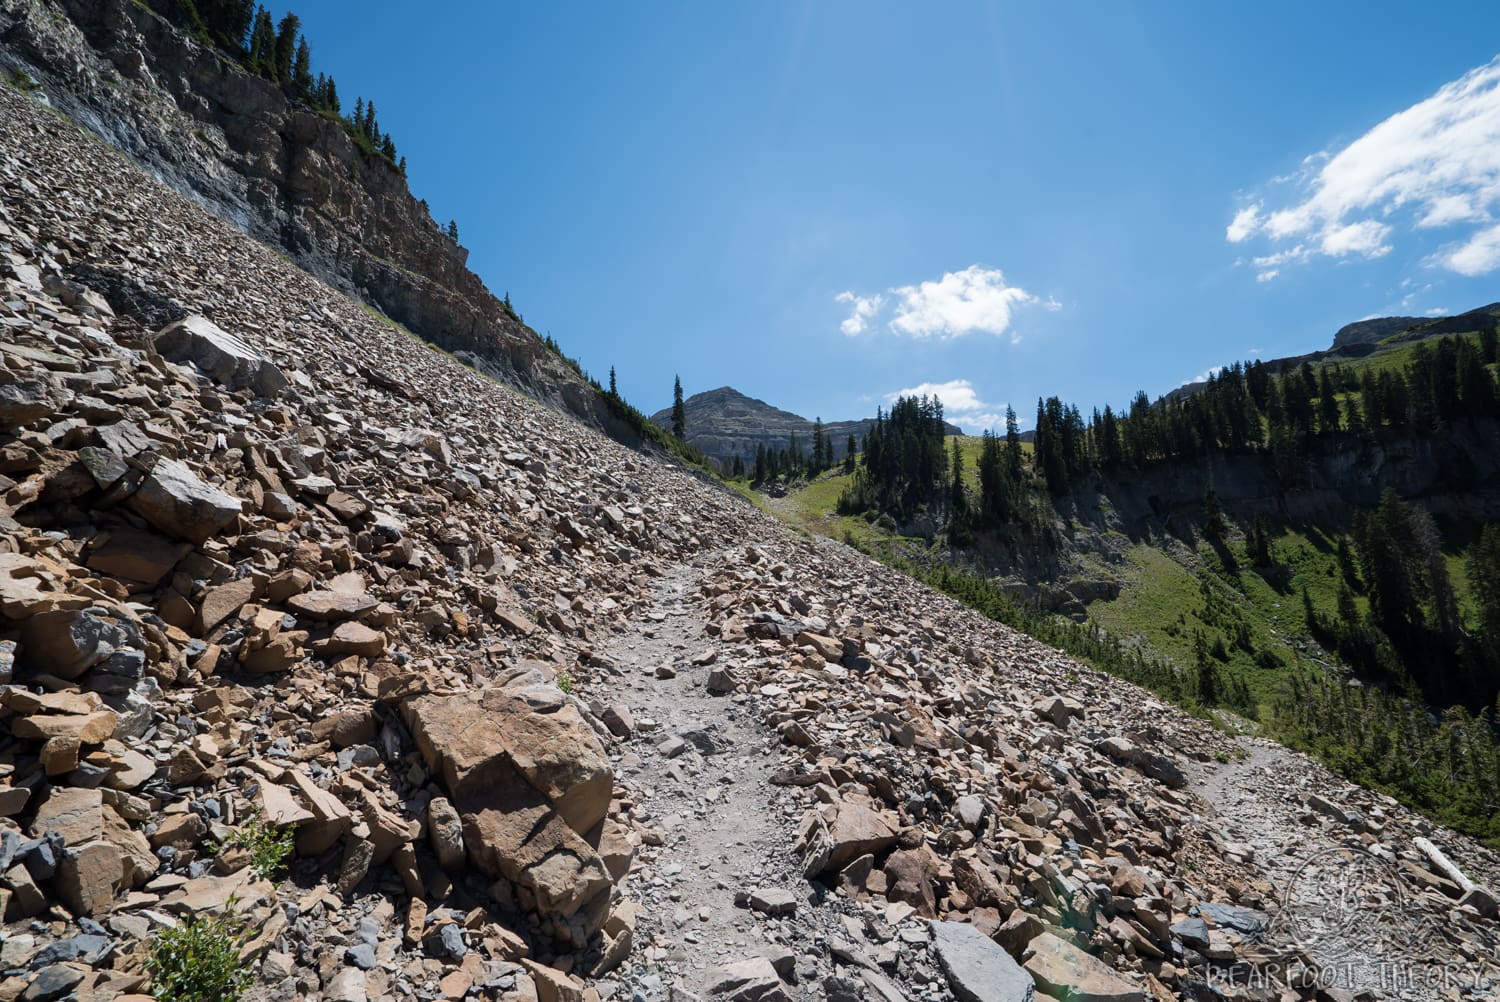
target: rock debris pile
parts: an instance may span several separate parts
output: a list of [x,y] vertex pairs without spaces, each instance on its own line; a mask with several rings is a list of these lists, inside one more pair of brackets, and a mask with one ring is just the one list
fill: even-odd
[[[0,914],[0,1002],[135,997],[152,991],[146,960],[160,934],[197,916],[235,915],[256,974],[247,998],[342,1001],[479,998],[550,1002],[684,998],[989,1000],[1355,997],[1311,985],[1319,962],[1287,927],[1267,848],[1306,836],[1339,851],[1389,857],[1413,910],[1432,919],[1435,948],[1471,964],[1481,979],[1449,998],[1493,993],[1497,937],[1492,905],[1437,872],[1411,839],[1433,837],[1479,886],[1496,884],[1492,854],[1312,769],[1319,803],[1232,839],[1205,800],[1258,781],[1233,769],[1238,742],[829,542],[800,539],[727,492],[616,445],[458,365],[178,198],[29,98],[0,89]],[[1274,965],[1284,976],[1276,989],[1232,976]],[[290,833],[288,866],[265,865],[280,831]]]

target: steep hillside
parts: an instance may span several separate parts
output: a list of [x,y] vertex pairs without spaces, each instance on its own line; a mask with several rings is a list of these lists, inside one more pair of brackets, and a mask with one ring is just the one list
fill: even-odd
[[290,99],[279,85],[245,71],[214,48],[199,43],[135,0],[0,0],[0,75],[21,71],[35,79],[53,104],[176,189],[256,238],[278,248],[313,274],[361,299],[442,349],[462,356],[513,386],[629,442],[635,433],[612,416],[599,394],[466,268],[467,252],[444,234],[392,164],[359,148],[336,119]]
[[[0,91],[0,605],[0,998],[186,998],[180,975],[205,975],[209,945],[225,946],[220,972],[244,966],[248,1000],[501,999],[517,1002],[705,995],[732,1000],[956,998],[1264,998],[1247,974],[1289,982],[1283,997],[1331,997],[1317,987],[1420,999],[1439,957],[1477,998],[1493,991],[1499,942],[1492,897],[1459,884],[1446,863],[1493,887],[1500,865],[1493,853],[1272,745],[1240,742],[829,541],[800,538],[754,508],[525,399],[376,317],[171,191],[18,90]],[[1421,989],[1379,981],[1386,950],[1352,923],[1324,922],[1321,875],[1348,862]]]
[[[705,455],[724,462],[739,458],[747,462],[753,460],[758,446],[778,450],[787,448],[794,435],[802,452],[811,448],[815,426],[813,421],[747,396],[728,386],[693,395],[685,399],[687,441]],[[824,422],[823,431],[833,450],[833,461],[842,461],[846,454],[850,435],[862,442],[875,419],[869,418],[859,420]],[[664,428],[670,428],[671,409],[664,409],[651,418]],[[951,434],[962,434],[956,426],[948,425]]]

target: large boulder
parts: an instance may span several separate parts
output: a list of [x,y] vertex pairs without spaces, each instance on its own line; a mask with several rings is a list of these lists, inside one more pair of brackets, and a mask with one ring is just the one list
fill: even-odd
[[895,845],[897,838],[897,827],[883,815],[858,802],[843,800],[809,813],[803,820],[798,842],[802,852],[804,874],[809,880],[822,872],[842,870],[847,864],[864,855],[881,853]]
[[1032,975],[1024,969],[1000,946],[971,924],[954,922],[938,922],[931,925],[933,949],[955,996],[963,1002],[1032,1002],[1035,996],[1035,986]]
[[275,397],[289,384],[286,376],[274,365],[242,341],[201,316],[193,315],[169,324],[156,335],[154,346],[162,356],[179,363],[191,363],[209,377],[231,389],[249,387],[262,397]]
[[204,483],[186,465],[174,460],[158,459],[128,502],[128,506],[158,529],[172,536],[200,544],[233,522],[242,510],[242,501]]
[[447,696],[424,696],[406,704],[413,732],[430,767],[442,773],[451,793],[463,786],[466,778],[498,756],[510,762],[527,783],[539,792],[577,834],[588,835],[607,815],[614,779],[603,745],[571,704],[563,704],[551,712],[539,712],[532,704],[505,690],[490,689]]
[[407,721],[429,767],[442,776],[462,823],[462,843],[472,866],[489,875],[506,878],[516,889],[520,904],[552,919],[558,936],[581,944],[601,928],[607,916],[611,879],[602,859],[586,837],[603,827],[614,779],[602,746],[574,708],[566,704],[550,712],[541,712],[510,693],[492,689],[445,696],[419,696],[403,704]]
[[86,670],[114,661],[119,661],[117,674],[139,674],[134,663],[141,658],[143,643],[139,628],[135,623],[101,606],[82,609],[61,609],[37,614],[24,621],[22,628],[21,662],[26,668],[66,680],[78,679]]

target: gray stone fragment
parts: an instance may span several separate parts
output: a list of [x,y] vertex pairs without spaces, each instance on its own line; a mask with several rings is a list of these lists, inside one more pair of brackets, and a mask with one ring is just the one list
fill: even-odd
[[754,909],[773,916],[791,913],[796,910],[796,897],[789,891],[783,888],[772,887],[757,889],[750,894],[749,904]]
[[242,511],[242,501],[204,483],[185,465],[174,460],[158,459],[138,489],[129,499],[128,506],[161,531],[200,544],[230,524]]
[[58,401],[54,400],[50,385],[41,379],[23,379],[0,385],[0,427],[21,427],[51,414],[58,408]]
[[1011,956],[974,926],[966,923],[942,922],[932,924],[933,949],[955,995],[963,1002],[1032,1002],[1035,996],[1035,986],[1032,976],[1018,964]]
[[728,1002],[785,1002],[788,998],[779,976],[769,960],[763,957],[756,957],[713,969],[709,972],[706,982],[706,996]]
[[159,332],[154,340],[154,347],[163,356],[178,363],[191,363],[206,375],[231,389],[250,387],[261,397],[274,397],[288,385],[288,379],[279,369],[242,341],[201,316],[194,315],[169,324]]
[[1209,931],[1206,923],[1200,918],[1186,918],[1170,925],[1170,930],[1173,936],[1181,940],[1184,946],[1197,950],[1202,950],[1207,948],[1209,944]]

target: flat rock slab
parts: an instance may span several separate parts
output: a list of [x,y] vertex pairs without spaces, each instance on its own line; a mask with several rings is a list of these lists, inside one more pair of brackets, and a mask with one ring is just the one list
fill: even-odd
[[933,949],[955,995],[963,1002],[1031,1002],[1035,997],[1035,985],[1032,975],[1024,969],[1001,947],[969,923],[941,922],[932,924]]
[[783,1002],[788,998],[778,974],[768,959],[757,957],[713,969],[709,972],[704,993],[709,997],[727,1002]]
[[286,604],[288,609],[299,616],[318,621],[334,622],[358,618],[372,612],[378,604],[377,600],[367,595],[346,594],[332,591],[305,592],[290,598]]
[[754,909],[773,916],[791,913],[797,909],[797,899],[792,892],[783,888],[759,888],[751,893],[749,903]]
[[1050,933],[1044,933],[1031,941],[1027,949],[1025,968],[1046,993],[1071,1002],[1147,1002],[1144,992],[1118,975],[1104,962]]
[[154,346],[161,355],[175,362],[192,364],[209,377],[231,389],[249,387],[262,397],[275,397],[287,386],[288,380],[280,370],[243,341],[220,328],[205,317],[194,315],[169,324],[159,332],[154,340]]

